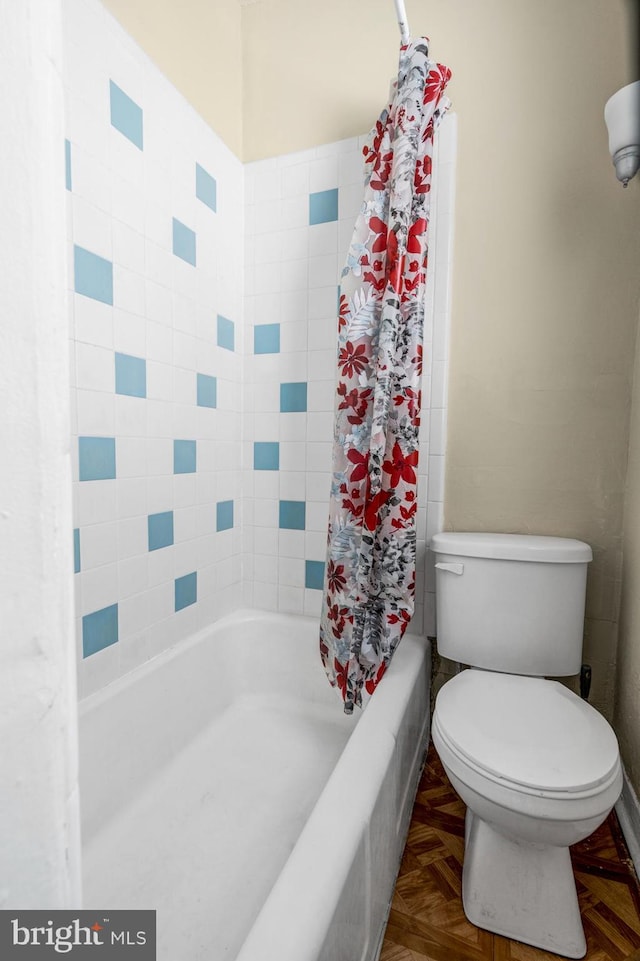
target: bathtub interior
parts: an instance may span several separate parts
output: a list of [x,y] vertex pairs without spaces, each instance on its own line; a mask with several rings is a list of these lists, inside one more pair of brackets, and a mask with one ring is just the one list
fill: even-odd
[[[386,912],[408,824],[428,721],[428,670],[424,669],[408,684],[406,662],[424,654],[425,640],[406,638],[368,710],[347,718],[337,695],[327,683],[317,650],[317,621],[312,618],[252,611],[231,615],[88,699],[81,706],[81,769],[85,907],[156,908],[158,920],[158,959],[253,958],[250,934],[257,918],[272,933],[258,932],[257,957],[328,959],[340,956],[339,944],[358,946],[353,958],[371,959]],[[288,929],[294,940],[291,956],[283,952],[277,941]],[[292,927],[291,919],[313,907],[314,919]],[[362,744],[351,734],[360,727],[366,732]],[[274,882],[282,891],[274,901]],[[286,913],[280,917],[278,897]]]

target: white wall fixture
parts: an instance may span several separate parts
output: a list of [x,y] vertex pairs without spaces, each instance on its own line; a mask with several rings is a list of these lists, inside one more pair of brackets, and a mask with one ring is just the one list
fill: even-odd
[[625,188],[640,168],[640,79],[621,88],[608,100],[605,106],[604,115],[609,137],[609,149],[616,171],[617,178]]

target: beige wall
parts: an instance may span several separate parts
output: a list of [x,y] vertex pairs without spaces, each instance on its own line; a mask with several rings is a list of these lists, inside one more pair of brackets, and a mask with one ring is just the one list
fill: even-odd
[[[583,538],[593,546],[595,558],[590,570],[585,658],[594,666],[592,702],[612,717],[622,557],[622,516],[627,457],[632,366],[640,287],[640,177],[625,192],[616,181],[609,156],[602,114],[606,98],[633,78],[634,55],[626,0],[406,0],[412,32],[430,35],[432,56],[450,65],[455,75],[448,89],[459,119],[459,141],[445,521],[450,528],[552,533]],[[230,146],[249,161],[363,133],[378,116],[396,68],[398,36],[392,0],[248,0],[234,8],[233,0],[106,0],[109,7]],[[637,786],[640,733],[631,732],[630,700],[636,699],[640,632],[632,605],[626,604],[617,721],[626,725],[622,745]],[[627,511],[632,519],[640,480],[632,471]],[[626,577],[633,580],[635,568],[629,560]],[[234,41],[242,33],[242,58]]]
[[236,0],[126,0],[101,0],[104,4],[176,87],[238,157],[243,157],[241,6]]
[[615,696],[614,724],[620,743],[626,769],[637,794],[640,795],[640,338],[637,339],[633,399],[631,419],[628,472],[624,516],[624,558],[618,658],[618,672]]

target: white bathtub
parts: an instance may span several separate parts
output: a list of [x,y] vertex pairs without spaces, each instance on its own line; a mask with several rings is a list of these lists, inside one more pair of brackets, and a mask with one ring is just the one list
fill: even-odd
[[383,681],[364,712],[346,718],[338,694],[330,688],[319,659],[317,619],[244,610],[223,619],[82,702],[80,713],[80,767],[83,843],[84,907],[98,910],[139,907],[157,909],[158,961],[373,961],[378,953],[428,737],[430,668],[429,645],[424,638],[405,636]]

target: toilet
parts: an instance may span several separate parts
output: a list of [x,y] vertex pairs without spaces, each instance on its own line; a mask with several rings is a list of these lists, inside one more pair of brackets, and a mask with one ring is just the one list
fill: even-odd
[[445,532],[435,535],[429,544],[435,556],[438,653],[468,667],[444,684],[438,694],[432,724],[433,742],[452,785],[467,806],[462,893],[465,915],[475,926],[572,959],[585,956],[586,948],[568,846],[584,839],[606,819],[622,790],[622,772],[616,735],[600,713],[554,678],[578,674],[581,666],[587,567],[593,556],[590,547],[579,540],[532,535]]

